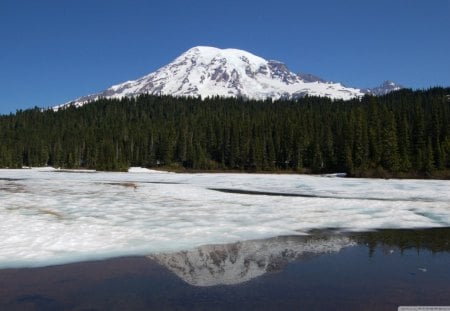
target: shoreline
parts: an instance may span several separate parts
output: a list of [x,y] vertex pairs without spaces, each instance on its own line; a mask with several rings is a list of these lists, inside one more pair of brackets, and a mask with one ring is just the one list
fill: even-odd
[[145,173],[145,169],[149,172],[171,173],[184,174],[250,174],[273,175],[299,175],[312,176],[333,177],[346,178],[369,179],[387,179],[410,180],[450,180],[450,170],[446,170],[431,172],[420,172],[416,171],[395,173],[382,170],[373,169],[365,171],[361,171],[350,174],[343,172],[337,172],[312,173],[307,169],[301,170],[254,170],[220,169],[189,169],[181,167],[152,167],[148,168],[138,167],[131,167],[121,170],[98,170],[91,168],[86,168],[82,167],[78,168],[57,168],[49,166],[42,167],[0,168],[4,170],[12,169],[25,170],[32,169],[53,171],[57,172],[78,173],[114,172],[130,172],[131,169],[137,168],[141,170],[139,173]]

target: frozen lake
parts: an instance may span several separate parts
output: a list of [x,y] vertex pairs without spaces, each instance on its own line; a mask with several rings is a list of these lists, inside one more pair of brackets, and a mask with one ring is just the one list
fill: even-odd
[[299,175],[233,174],[179,174],[149,171],[135,169],[128,173],[87,172],[75,172],[50,169],[24,169],[20,170],[0,170],[0,268],[13,267],[39,266],[129,255],[145,255],[180,251],[208,244],[219,244],[289,235],[302,235],[313,229],[334,228],[352,231],[361,231],[384,228],[450,227],[450,181],[434,180],[392,180],[335,178]]

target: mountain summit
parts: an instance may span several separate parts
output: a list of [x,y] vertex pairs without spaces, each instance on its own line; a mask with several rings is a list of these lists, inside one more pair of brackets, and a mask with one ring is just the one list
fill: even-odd
[[143,94],[150,94],[180,96],[209,97],[215,96],[228,97],[240,97],[254,99],[263,99],[298,98],[306,95],[328,97],[335,99],[349,99],[363,95],[370,91],[346,87],[339,83],[325,81],[310,74],[298,74],[291,72],[284,63],[277,61],[264,59],[246,51],[235,49],[222,49],[211,47],[199,46],[190,49],[171,62],[156,71],[134,81],[129,81],[113,86],[102,92],[95,94],[81,97],[67,104],[72,104],[79,106],[99,98],[114,98],[131,97]]
[[393,91],[396,91],[404,88],[403,86],[396,83],[392,81],[385,81],[380,86],[368,89],[362,90],[363,93],[379,96],[381,95],[385,95]]

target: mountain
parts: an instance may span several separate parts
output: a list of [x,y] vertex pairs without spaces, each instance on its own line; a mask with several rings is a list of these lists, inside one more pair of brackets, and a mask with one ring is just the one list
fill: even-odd
[[291,72],[284,63],[272,60],[267,60],[243,50],[233,49],[222,49],[211,47],[199,46],[190,49],[171,62],[156,71],[138,79],[115,85],[99,93],[81,97],[73,101],[54,108],[71,104],[79,106],[99,98],[113,98],[132,97],[142,94],[203,97],[202,98],[217,96],[228,97],[239,97],[253,99],[263,99],[298,98],[306,95],[326,97],[345,100],[369,94],[377,94],[389,89],[390,85],[384,85],[378,88],[364,90],[346,87],[340,83],[330,82],[310,74],[298,74]]
[[319,82],[326,83],[327,81],[319,77],[309,73],[298,73],[298,76],[303,80],[306,82]]
[[379,86],[373,88],[365,89],[360,90],[365,94],[369,94],[377,96],[385,95],[389,93],[390,92],[399,90],[404,88],[403,86],[396,83],[392,81],[385,81],[384,83]]

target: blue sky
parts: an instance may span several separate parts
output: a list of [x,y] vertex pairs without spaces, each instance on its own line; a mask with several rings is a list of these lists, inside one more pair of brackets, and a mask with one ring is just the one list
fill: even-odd
[[171,61],[180,54],[193,46],[204,45],[244,49],[265,58],[284,61],[293,72],[307,72],[354,87],[373,87],[388,79],[413,88],[427,88],[433,86],[450,86],[450,0],[421,1],[415,0],[340,1],[262,0],[255,1],[235,0],[220,1],[192,0],[122,0],[0,0],[0,114],[36,106],[45,107],[63,103],[83,95],[97,92],[117,83],[138,78],[155,70]]

